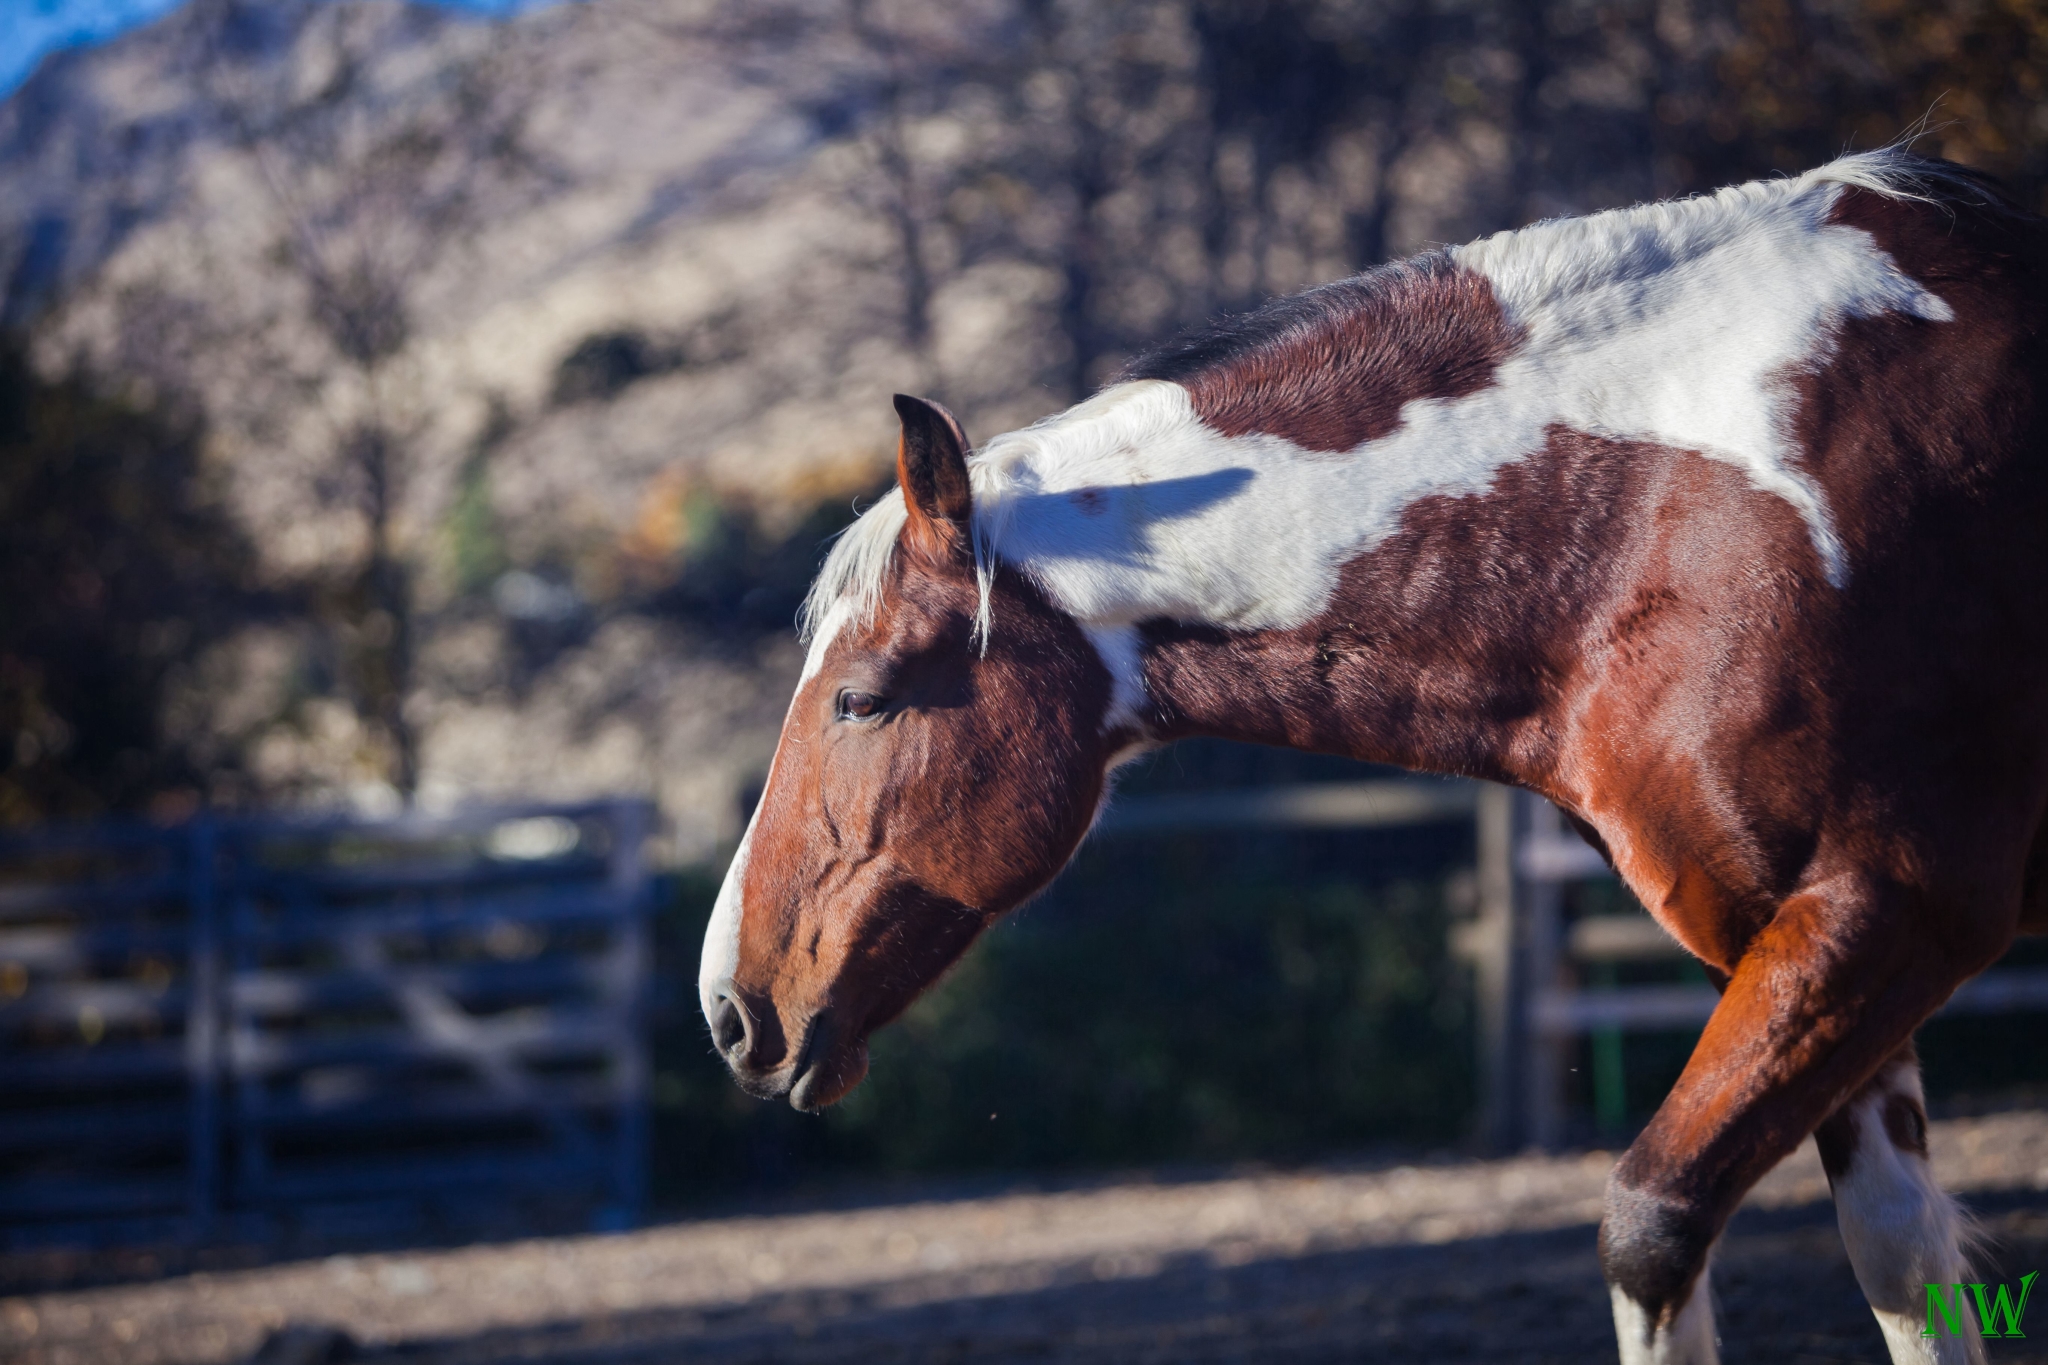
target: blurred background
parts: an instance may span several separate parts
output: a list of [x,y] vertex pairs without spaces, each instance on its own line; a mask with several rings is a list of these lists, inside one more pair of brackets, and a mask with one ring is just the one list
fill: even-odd
[[[194,1055],[173,1007],[211,966],[147,946],[140,901],[201,868],[236,925],[307,925],[386,844],[473,899],[449,967],[646,983],[592,1056],[651,1127],[590,1130],[651,1153],[641,1185],[604,1206],[628,1219],[845,1181],[1314,1158],[1469,1146],[1480,1118],[1476,985],[1453,932],[1480,902],[1469,808],[1386,827],[1157,828],[1097,840],[1049,895],[997,930],[936,993],[878,1040],[871,1079],[841,1110],[810,1118],[745,1099],[713,1058],[694,1001],[695,952],[712,893],[757,792],[800,658],[791,619],[828,538],[890,483],[896,390],[942,399],[980,439],[1064,407],[1182,328],[1395,256],[1529,222],[1785,172],[1900,138],[1999,175],[2028,208],[2048,211],[2048,4],[2037,0],[956,0],[596,0],[462,9],[379,0],[0,0],[0,520],[0,823],[16,833],[19,886],[98,878],[130,899],[98,949],[18,886],[0,980],[9,1065],[138,1042]],[[1566,1049],[1556,1141],[1619,1141],[1656,1106],[1693,1034],[1668,1022]],[[1379,779],[1355,764],[1199,743],[1154,757],[1124,785],[1130,799]],[[2044,1094],[2048,1059],[2001,1044],[2014,1022],[1955,1019],[1928,1030],[1929,1085],[1951,1110]],[[224,1237],[458,1236],[442,1212],[312,1222],[298,1212]],[[357,1056],[291,1071],[301,1116],[363,1103],[380,1072]],[[539,929],[549,897],[588,883],[626,928]],[[216,1202],[232,1212],[266,1157],[221,1138]],[[339,940],[307,958],[245,953],[260,991],[355,951]],[[1555,911],[1567,921],[1633,910],[1613,884],[1580,878]],[[400,917],[440,904],[422,880],[346,886]],[[1624,958],[1604,981],[1689,984],[1682,964]],[[292,999],[302,1025],[345,1032],[353,1005]],[[0,1152],[12,1176],[36,1179],[55,1139]],[[98,822],[128,844],[49,843],[48,828]],[[0,1097],[18,1135],[50,1116],[18,1086]],[[438,1015],[385,1000],[376,1018],[418,1034]],[[407,919],[415,960],[441,963],[433,932]],[[482,804],[500,816],[434,824]]]

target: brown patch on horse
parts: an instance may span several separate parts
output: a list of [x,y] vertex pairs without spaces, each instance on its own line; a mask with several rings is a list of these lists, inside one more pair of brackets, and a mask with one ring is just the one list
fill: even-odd
[[1120,378],[1172,380],[1188,389],[1194,410],[1206,425],[1228,437],[1268,433],[1316,452],[1345,452],[1397,430],[1403,405],[1417,399],[1464,397],[1492,384],[1497,367],[1520,345],[1521,331],[1507,319],[1488,281],[1438,253],[1388,266],[1275,302],[1130,367]]
[[1682,607],[1681,599],[1669,586],[1643,585],[1635,591],[1627,608],[1608,625],[1602,644],[1621,657],[1623,662],[1632,665],[1645,663],[1649,660],[1661,616],[1667,616]]
[[1708,963],[1730,974],[1812,857],[1816,808],[1825,804],[1824,775],[1810,760],[1831,744],[1838,729],[1830,695],[1841,665],[1827,649],[1838,607],[1799,515],[1781,499],[1753,488],[1739,468],[1686,453],[1675,453],[1643,471],[1629,545],[1627,583],[1588,617],[1584,646],[1556,711],[1562,758],[1545,791],[1609,835],[1617,866],[1640,897],[1683,944]]
[[1952,323],[1889,314],[1843,321],[1829,362],[1793,381],[1799,400],[1793,431],[1836,516],[1851,558],[1845,629],[1855,641],[1854,666],[1842,673],[1839,703],[1850,718],[1845,777],[1883,798],[1883,821],[1923,832],[1922,852],[1873,845],[1864,852],[1919,880],[1941,883],[1955,902],[1948,952],[1959,962],[1996,954],[2015,929],[2048,930],[2048,822],[2043,821],[2041,756],[2048,742],[2048,654],[2040,628],[2044,583],[2041,525],[2048,498],[2048,405],[2042,402],[2040,376],[2048,373],[2048,239],[2038,219],[1964,204],[1945,211],[1851,189],[1835,204],[1834,221],[1865,230],[1900,268],[1950,305]]
[[1407,508],[1393,537],[1342,566],[1329,607],[1317,618],[1293,629],[1249,633],[1159,619],[1143,624],[1148,691],[1155,699],[1154,730],[1163,738],[1200,733],[1365,757],[1415,768],[1506,779],[1552,747],[1541,723],[1572,663],[1583,603],[1603,597],[1626,535],[1630,488],[1647,447],[1558,430],[1541,452],[1503,468],[1485,494],[1426,497]]
[[1519,783],[1543,791],[1594,832],[1611,859],[1684,944],[1727,971],[1785,891],[1810,845],[1788,828],[1759,842],[1736,823],[1721,794],[1741,760],[1742,742],[1723,734],[1716,720],[1733,706],[1779,717],[1779,751],[1762,771],[1788,770],[1764,795],[1760,808],[1807,820],[1810,783],[1799,780],[1797,716],[1817,700],[1802,691],[1783,696],[1784,634],[1829,590],[1799,514],[1778,497],[1751,487],[1741,469],[1688,452],[1557,428],[1540,451],[1501,469],[1485,493],[1424,498],[1407,509],[1394,536],[1343,566],[1330,607],[1315,620],[1292,630],[1248,633],[1160,620],[1144,625],[1147,677],[1160,737],[1202,732]]

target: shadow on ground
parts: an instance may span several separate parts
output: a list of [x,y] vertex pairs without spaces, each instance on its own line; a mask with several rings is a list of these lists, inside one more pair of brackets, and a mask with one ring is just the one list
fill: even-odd
[[[1115,1264],[1071,1267],[1028,1290],[977,1293],[971,1285],[901,1282],[866,1290],[768,1294],[726,1309],[613,1314],[444,1340],[416,1340],[356,1357],[392,1365],[626,1365],[707,1362],[790,1365],[885,1361],[915,1363],[1059,1361],[1088,1365],[1400,1361],[1526,1364],[1612,1360],[1614,1347],[1590,1226],[1440,1244],[1301,1255],[1227,1266],[1201,1254],[1181,1256],[1125,1276]],[[1887,1359],[1836,1235],[1831,1204],[1740,1213],[1723,1246],[1716,1272],[1727,1365],[1881,1365]],[[2048,1222],[2040,1195],[1988,1195],[1971,1201],[1995,1239],[1986,1278],[2011,1280],[2048,1262]],[[2031,1341],[1993,1342],[1993,1362],[2048,1362],[2048,1329]]]

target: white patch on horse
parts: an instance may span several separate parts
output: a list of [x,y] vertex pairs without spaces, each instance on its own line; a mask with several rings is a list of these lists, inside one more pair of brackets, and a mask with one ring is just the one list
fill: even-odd
[[1615,1321],[1621,1365],[1717,1365],[1719,1358],[1710,1285],[1710,1269],[1705,1267],[1676,1318],[1668,1327],[1654,1327],[1647,1310],[1619,1289],[1610,1287],[1610,1297]]
[[[1831,514],[1791,439],[1792,376],[1826,363],[1842,320],[1892,311],[1945,322],[1953,310],[1898,269],[1866,232],[1826,221],[1846,185],[1917,200],[1934,172],[1890,152],[1838,160],[1796,179],[1753,183],[1703,197],[1536,225],[1454,250],[1456,263],[1485,277],[1525,340],[1485,388],[1457,399],[1417,399],[1404,404],[1398,429],[1344,454],[1311,454],[1275,435],[1226,438],[1201,423],[1181,385],[1152,379],[1119,385],[1035,426],[997,437],[971,459],[976,570],[982,584],[981,631],[990,630],[988,582],[996,572],[1024,572],[1092,634],[1118,687],[1118,714],[1135,715],[1142,684],[1124,653],[1124,629],[1155,617],[1247,630],[1300,626],[1325,610],[1343,564],[1393,535],[1406,508],[1425,497],[1484,493],[1502,468],[1542,449],[1553,426],[1688,449],[1741,468],[1755,486],[1785,499],[1805,520],[1825,577],[1840,588],[1850,572]],[[820,623],[844,599],[863,617],[877,607],[905,512],[899,491],[869,510],[832,551],[807,603],[806,619]]]
[[1274,435],[1222,436],[1202,424],[1182,387],[1155,379],[1117,386],[1051,422],[991,441],[976,467],[977,508],[997,558],[1025,570],[1082,622],[1112,626],[1160,616],[1246,630],[1298,626],[1324,611],[1343,563],[1393,535],[1406,508],[1425,497],[1483,493],[1502,467],[1540,451],[1554,427],[1687,449],[1732,464],[1801,513],[1828,581],[1843,586],[1849,567],[1825,501],[1802,467],[1790,433],[1791,375],[1826,361],[1841,319],[1889,311],[1947,320],[1948,306],[1900,272],[1865,232],[1825,221],[1841,189],[1818,172],[1799,180],[1742,186],[1703,198],[1541,225],[1454,251],[1459,265],[1485,275],[1525,340],[1485,388],[1459,399],[1418,399],[1403,405],[1401,427],[1338,458],[1317,457]]
[[1458,430],[1497,458],[1534,449],[1551,423],[1600,436],[1650,441],[1692,451],[1743,469],[1755,487],[1783,498],[1803,516],[1829,582],[1845,586],[1850,566],[1820,491],[1801,467],[1791,433],[1791,375],[1826,363],[1842,320],[1896,311],[1933,321],[1953,321],[1951,308],[1897,268],[1865,230],[1826,222],[1849,168],[1825,167],[1797,179],[1730,187],[1712,196],[1539,225],[1452,250],[1456,263],[1486,276],[1508,317],[1524,329],[1525,344],[1500,367],[1494,387],[1459,403]]
[[1922,1097],[1918,1066],[1895,1067],[1850,1102],[1848,1111],[1856,1136],[1845,1174],[1832,1185],[1841,1235],[1862,1291],[1870,1304],[1895,1365],[1978,1365],[1986,1358],[1971,1304],[1963,1309],[1964,1334],[1923,1336],[1928,1324],[1927,1284],[1952,1286],[1969,1278],[1965,1246],[1971,1235],[1966,1216],[1936,1182],[1926,1159],[1896,1146],[1885,1127],[1884,1110],[1891,1097],[1904,1095],[1919,1105]]
[[1084,623],[1082,627],[1111,676],[1112,688],[1109,710],[1104,722],[1104,729],[1128,729],[1143,734],[1142,709],[1146,698],[1141,644],[1136,627],[1128,624],[1102,625]]

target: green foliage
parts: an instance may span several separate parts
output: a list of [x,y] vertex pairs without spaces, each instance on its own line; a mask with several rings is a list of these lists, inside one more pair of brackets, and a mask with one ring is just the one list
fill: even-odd
[[[1464,1133],[1474,1092],[1468,990],[1445,950],[1445,912],[1439,880],[1373,884],[1339,872],[1275,879],[1229,850],[1206,858],[1186,840],[1098,844],[1039,903],[993,930],[946,980],[873,1040],[870,1077],[841,1107],[815,1119],[743,1098],[712,1054],[692,998],[672,1001],[657,1049],[657,1162],[668,1197],[848,1169],[898,1174],[1301,1158],[1387,1141],[1446,1143]],[[693,980],[696,946],[716,886],[707,878],[688,882],[665,925],[666,980]]]
[[884,1169],[1085,1165],[1300,1157],[1383,1139],[1442,1140],[1455,1136],[1472,1094],[1461,993],[1445,961],[1441,898],[1435,888],[1409,883],[1373,889],[1345,879],[1298,886],[1189,880],[1148,897],[1079,914],[1050,914],[1001,927],[952,977],[875,1044],[871,1078],[836,1120],[847,1137],[861,1139]]
[[503,537],[492,503],[488,460],[480,457],[470,460],[465,467],[444,527],[452,577],[457,590],[467,593],[485,590],[509,565]]

